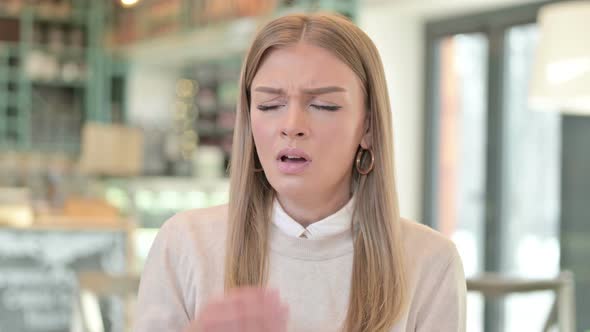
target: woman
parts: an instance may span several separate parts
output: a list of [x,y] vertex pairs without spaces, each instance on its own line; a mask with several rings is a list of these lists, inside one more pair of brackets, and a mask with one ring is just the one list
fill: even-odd
[[285,16],[272,21],[258,32],[246,56],[242,72],[230,170],[231,184],[229,205],[179,213],[162,227],[149,254],[140,286],[135,331],[183,331],[187,332],[228,331],[465,331],[465,281],[459,256],[453,244],[432,230],[399,217],[394,175],[392,121],[382,64],[375,46],[363,32],[343,17],[329,14]]

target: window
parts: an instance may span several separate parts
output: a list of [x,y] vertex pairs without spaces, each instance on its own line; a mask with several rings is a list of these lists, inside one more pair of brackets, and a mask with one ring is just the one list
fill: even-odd
[[[559,234],[561,154],[561,115],[532,111],[527,106],[528,81],[537,39],[536,14],[542,3],[483,14],[437,21],[427,24],[427,70],[425,199],[424,218],[427,223],[453,239],[462,257],[467,277],[473,277],[483,272],[493,272],[528,278],[554,278],[559,270]],[[553,301],[553,294],[512,295],[501,300],[483,299],[480,295],[469,293],[468,298],[468,331],[541,331]]]

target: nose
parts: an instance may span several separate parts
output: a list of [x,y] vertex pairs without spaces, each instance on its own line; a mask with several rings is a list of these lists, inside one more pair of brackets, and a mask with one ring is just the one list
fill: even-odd
[[285,117],[286,117],[282,127],[281,134],[282,137],[291,138],[304,138],[309,136],[309,129],[307,121],[307,116],[304,110],[298,107],[290,107],[286,113]]

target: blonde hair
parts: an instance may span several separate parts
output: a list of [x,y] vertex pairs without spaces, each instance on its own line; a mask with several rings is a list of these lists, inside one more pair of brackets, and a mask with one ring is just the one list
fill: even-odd
[[353,267],[349,305],[343,331],[355,331],[376,332],[390,330],[405,309],[406,304],[405,273],[400,233],[401,229],[394,173],[393,137],[391,112],[382,63],[375,45],[366,34],[347,19],[337,14],[294,14],[281,17],[270,22],[258,32],[245,58],[240,80],[238,105],[230,170],[229,228],[225,266],[225,290],[243,286],[264,286],[267,280],[268,268],[268,242],[274,192],[263,172],[254,172],[258,161],[250,124],[249,93],[253,79],[264,56],[271,49],[285,47],[302,41],[327,49],[353,70],[361,81],[366,97],[367,119],[371,135],[375,163],[373,171],[367,175],[362,175],[353,170],[353,189],[356,197],[353,218],[358,226],[358,231],[355,235]]

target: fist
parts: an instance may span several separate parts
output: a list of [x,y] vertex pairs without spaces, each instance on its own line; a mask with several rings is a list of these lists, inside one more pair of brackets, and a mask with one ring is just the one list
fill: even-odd
[[288,309],[287,305],[281,303],[278,291],[249,287],[230,290],[224,297],[218,299],[214,299],[205,305],[194,321],[186,328],[184,332],[286,332],[288,317]]

